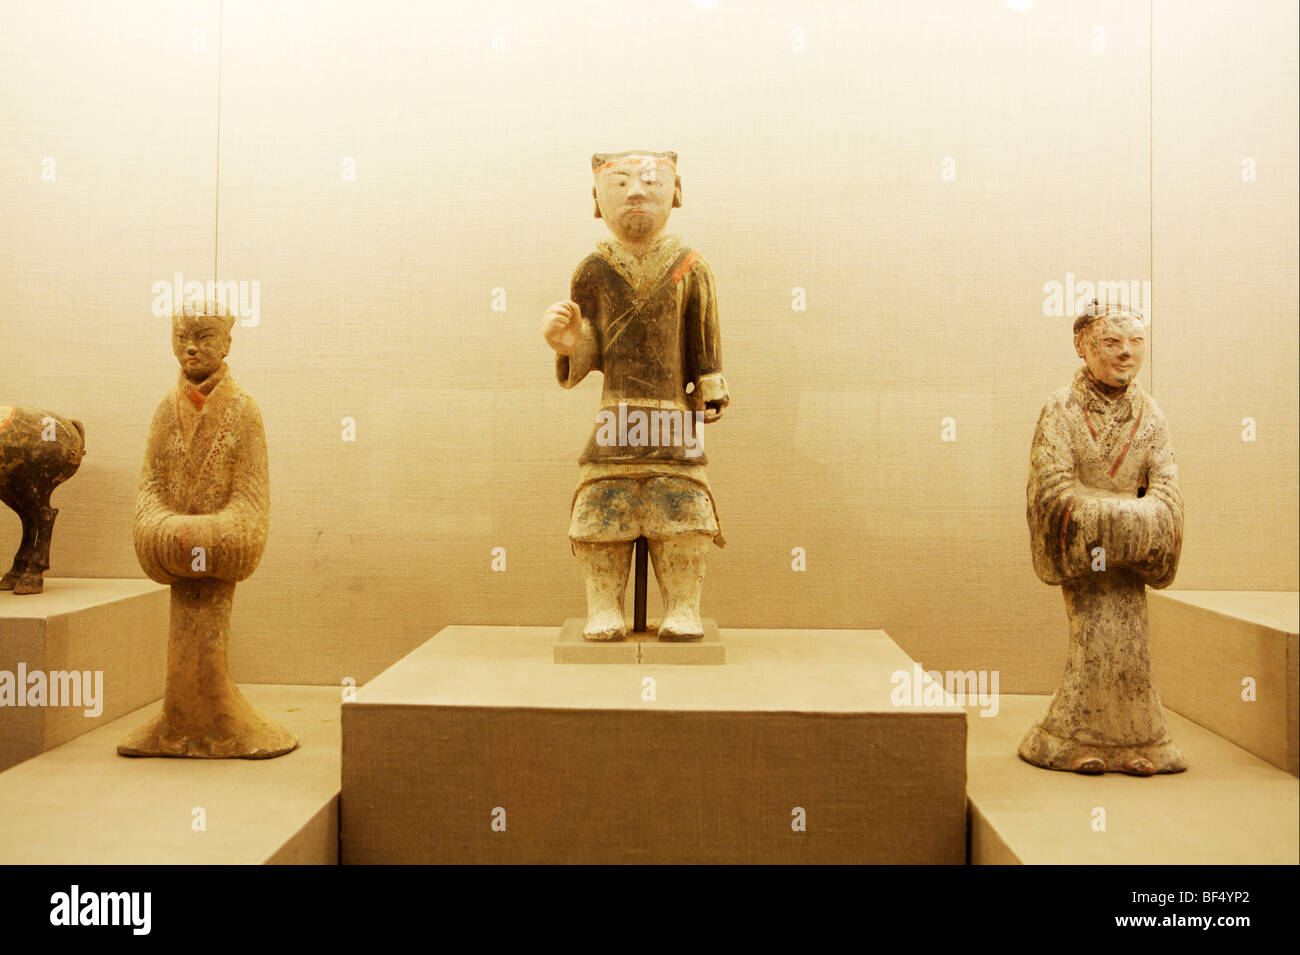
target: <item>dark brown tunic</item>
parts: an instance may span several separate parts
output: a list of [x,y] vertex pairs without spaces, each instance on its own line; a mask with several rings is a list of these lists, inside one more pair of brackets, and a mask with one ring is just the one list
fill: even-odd
[[[626,541],[642,535],[655,539],[685,533],[707,533],[721,543],[715,507],[704,474],[704,458],[698,424],[706,402],[725,395],[713,274],[704,259],[674,236],[665,236],[640,259],[629,255],[613,242],[604,242],[574,270],[570,297],[579,305],[583,318],[580,337],[571,356],[556,356],[559,384],[571,389],[595,369],[603,373],[602,415],[651,421],[649,440],[630,431],[631,440],[610,441],[609,418],[598,417],[582,456],[583,478],[575,497],[569,536],[576,541]],[[670,432],[681,436],[681,440],[666,440]]]

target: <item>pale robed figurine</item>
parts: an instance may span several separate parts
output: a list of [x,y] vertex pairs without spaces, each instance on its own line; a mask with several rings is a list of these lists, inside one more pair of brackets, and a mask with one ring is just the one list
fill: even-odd
[[117,748],[122,755],[212,758],[268,758],[288,753],[297,746],[297,738],[253,707],[234,684],[227,669],[227,650],[235,585],[254,573],[266,545],[269,523],[269,480],[265,434],[258,404],[235,382],[224,359],[229,354],[233,319],[217,302],[187,304],[172,320],[172,345],[181,368],[178,384],[162,399],[151,424],[134,519],[134,547],[142,568],[151,579],[171,586],[171,608],[164,704],[160,715],[128,736]]
[[1065,674],[1044,719],[1030,730],[1018,749],[1022,759],[1045,768],[1085,773],[1120,772],[1141,776],[1184,771],[1186,760],[1172,740],[1152,678],[1148,643],[1146,587],[1165,588],[1175,579],[1183,536],[1183,506],[1173,451],[1163,414],[1136,379],[1147,350],[1147,327],[1140,315],[1123,307],[1092,302],[1075,321],[1075,350],[1086,362],[1069,386],[1052,395],[1041,414],[1032,446],[1027,505],[1034,569],[1045,583],[1062,586],[1069,623],[1069,647]]
[[[697,426],[717,420],[730,400],[722,373],[716,296],[711,269],[699,253],[664,231],[672,209],[682,205],[676,152],[633,152],[593,155],[595,213],[613,234],[574,270],[570,299],[550,306],[543,320],[544,338],[557,354],[556,373],[562,387],[573,388],[594,370],[603,373],[602,407],[580,463],[580,482],[572,503],[569,537],[585,576],[588,610],[583,636],[590,640],[620,640],[628,636],[622,607],[635,540],[645,537],[665,608],[657,634],[662,639],[691,640],[703,637],[699,606],[709,547],[723,543]],[[636,432],[638,418],[652,433]]]

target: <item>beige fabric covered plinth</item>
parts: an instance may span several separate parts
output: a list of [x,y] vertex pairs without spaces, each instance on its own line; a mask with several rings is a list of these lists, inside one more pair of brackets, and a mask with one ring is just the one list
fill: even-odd
[[369,683],[343,709],[342,860],[346,863],[827,863],[963,863],[965,856],[965,714],[955,706],[899,708],[891,703],[891,675],[912,669],[912,661],[882,631],[724,630],[726,666],[558,666],[552,662],[555,628],[455,627],[444,630]]
[[1293,591],[1169,591],[1150,594],[1149,612],[1152,667],[1165,705],[1294,776],[1300,775],[1297,756],[1298,673],[1300,669],[1298,638],[1300,631],[1300,595]]
[[[338,859],[339,688],[242,684],[241,690],[253,705],[297,735],[301,744],[289,760],[124,760],[114,749],[124,733],[160,711],[161,700],[0,774],[0,864],[122,865],[183,864],[215,865],[277,863],[334,864]],[[204,830],[197,829],[200,808]]]
[[91,579],[46,577],[43,594],[20,597],[0,591],[0,670],[17,676],[19,663],[25,664],[26,672],[73,671],[103,672],[102,713],[87,717],[83,706],[0,707],[0,771],[100,727],[162,696],[168,622],[169,599],[166,587],[144,579]]
[[986,718],[968,709],[967,789],[970,801],[970,861],[974,864],[1296,864],[1300,859],[1300,785],[1295,778],[1173,712],[1166,712],[1168,724],[1189,764],[1187,772],[1146,777],[1046,772],[1017,758],[1016,747],[1025,726],[1042,716],[1049,704],[1049,696],[1002,695],[997,716]]

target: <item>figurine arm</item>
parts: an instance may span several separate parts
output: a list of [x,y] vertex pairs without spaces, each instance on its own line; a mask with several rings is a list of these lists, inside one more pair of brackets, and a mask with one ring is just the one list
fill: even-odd
[[1087,549],[1076,540],[1079,531],[1074,494],[1076,484],[1073,452],[1063,402],[1054,398],[1044,408],[1040,415],[1030,453],[1030,472],[1027,490],[1027,516],[1031,537],[1031,553],[1035,571],[1043,582],[1054,585],[1091,572]]
[[[214,578],[236,582],[252,574],[264,551],[269,521],[269,487],[265,438],[260,411],[250,397],[245,397],[246,406],[239,412],[244,418],[238,443],[232,451],[234,480],[230,498],[220,511],[209,514],[179,514],[167,503],[155,462],[161,461],[170,429],[156,426],[152,430],[136,510],[134,537],[137,556],[148,577],[166,585],[181,579]],[[203,562],[199,562],[194,548],[203,548]]]
[[190,559],[179,538],[179,516],[171,509],[158,469],[166,453],[166,437],[176,423],[166,421],[169,402],[166,398],[156,412],[150,429],[137,499],[133,525],[133,540],[138,561],[148,577],[159,583],[170,585],[185,575],[181,568],[188,570]]
[[260,410],[253,399],[245,394],[242,415],[244,420],[239,430],[240,438],[234,450],[234,478],[230,497],[222,510],[210,515],[200,515],[199,533],[208,546],[208,570],[206,575],[233,582],[244,580],[254,572],[265,549],[269,526],[269,476],[265,433]]
[[1150,466],[1148,496],[1139,498],[1092,488],[1076,479],[1065,407],[1055,400],[1044,409],[1031,451],[1031,474],[1028,492],[1028,510],[1035,570],[1044,582],[1054,584],[1100,572],[1093,550],[1102,547],[1107,566],[1131,567],[1154,587],[1165,587],[1173,578],[1181,542],[1181,500],[1178,495],[1177,478],[1162,419],[1153,446],[1159,449]]
[[580,331],[572,352],[568,355],[556,354],[556,376],[561,386],[567,389],[575,386],[585,378],[591,371],[600,369],[600,353],[594,330],[589,320],[584,317],[581,321]]
[[1140,545],[1129,557],[1131,564],[1151,587],[1161,589],[1173,582],[1179,562],[1183,532],[1183,506],[1176,463],[1164,418],[1153,401],[1148,399],[1148,412],[1153,420],[1147,475],[1147,489],[1145,496],[1135,501],[1134,538]]
[[588,272],[588,260],[579,265],[572,278],[570,302],[576,306],[580,323],[576,340],[569,354],[556,353],[556,376],[561,386],[567,389],[576,386],[593,370],[602,370],[600,344],[594,327],[590,319],[597,315],[599,298],[595,277]]
[[722,369],[720,331],[715,283],[710,267],[703,258],[697,258],[691,267],[689,295],[687,305],[687,332],[695,360],[696,387],[701,401],[708,413],[706,420],[715,420],[729,403],[729,393]]
[[1088,538],[1104,549],[1107,565],[1131,568],[1151,587],[1162,588],[1172,582],[1177,569],[1182,537],[1182,505],[1177,475],[1165,425],[1158,408],[1149,399],[1145,411],[1147,424],[1133,440],[1137,446],[1149,449],[1145,473],[1145,496],[1101,492],[1079,487],[1084,508],[1080,512],[1080,521]]

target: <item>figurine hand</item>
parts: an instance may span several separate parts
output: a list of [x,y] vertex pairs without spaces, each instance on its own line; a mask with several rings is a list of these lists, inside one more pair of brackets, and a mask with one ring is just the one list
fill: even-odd
[[704,423],[711,423],[717,420],[730,401],[727,384],[721,372],[711,372],[700,377],[696,385],[698,398],[702,400],[704,406],[703,419]]
[[560,355],[567,356],[572,353],[580,335],[582,318],[580,308],[576,302],[568,300],[551,305],[546,312],[543,319],[543,337],[551,348]]

